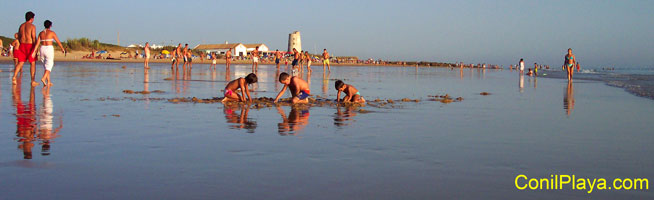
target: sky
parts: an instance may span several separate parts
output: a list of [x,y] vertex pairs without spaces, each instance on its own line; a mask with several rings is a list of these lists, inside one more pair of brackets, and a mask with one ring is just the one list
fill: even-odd
[[607,67],[654,67],[654,1],[633,1],[629,0],[613,1],[596,0],[588,1],[561,1],[557,0],[537,1],[520,0],[482,1],[373,1],[359,0],[287,1],[283,0],[269,1],[209,1],[195,0],[175,1],[159,0],[62,1],[4,0],[0,2],[0,35],[12,36],[24,20],[24,13],[31,10],[36,14],[35,23],[39,31],[43,29],[42,22],[47,19],[53,21],[53,28],[61,39],[85,37],[116,45],[119,32],[122,46],[137,43],[172,44],[187,43],[192,47],[198,44],[233,43],[264,43],[271,49],[287,49],[288,33],[300,30],[303,49],[317,54],[326,48],[332,55],[391,60],[480,63],[498,64],[506,66],[517,63],[520,58],[525,58],[526,62],[561,66],[567,49],[571,48],[582,66]]

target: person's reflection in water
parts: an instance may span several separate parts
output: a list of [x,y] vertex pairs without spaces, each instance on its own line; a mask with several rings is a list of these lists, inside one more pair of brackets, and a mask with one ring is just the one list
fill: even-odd
[[350,125],[356,120],[352,119],[357,115],[354,111],[353,107],[349,106],[344,107],[345,111],[342,111],[342,107],[341,106],[337,106],[337,111],[334,116],[334,125],[338,127],[342,127],[345,126]]
[[50,87],[45,87],[42,89],[43,101],[39,114],[39,122],[38,137],[41,142],[40,144],[42,148],[41,151],[41,155],[45,156],[50,155],[50,147],[51,141],[55,138],[59,137],[58,133],[63,127],[63,122],[61,116],[59,118],[59,127],[53,130],[53,103],[51,99],[50,92]]
[[463,68],[460,68],[460,80],[463,80],[464,75],[463,70]]
[[226,68],[225,75],[225,80],[226,82],[230,82],[231,80],[231,75],[230,68]]
[[300,131],[304,129],[308,123],[308,120],[310,115],[309,108],[292,107],[289,113],[287,118],[284,111],[280,106],[276,106],[278,112],[282,118],[283,121],[280,123],[278,123],[278,130],[279,134],[283,136],[288,135],[296,135]]
[[574,95],[574,90],[572,81],[570,80],[567,85],[566,90],[564,94],[563,102],[563,106],[566,112],[566,115],[570,116],[571,112],[573,111],[575,102]]
[[[279,87],[281,83],[278,82],[280,81],[273,81],[274,83],[275,91],[279,91],[280,90]],[[275,77],[274,76],[272,80],[277,80],[279,76],[280,72],[280,68],[276,68]]]
[[537,77],[534,77],[534,88],[537,88]]
[[[257,126],[256,121],[252,121],[248,118],[249,108],[247,105],[232,105],[234,106],[224,105],[223,111],[228,124],[229,122],[229,127],[233,129],[246,129],[248,133],[254,133]],[[239,114],[234,113],[236,112],[234,111],[239,109],[241,110]]]
[[524,76],[525,75],[521,74],[519,76],[519,91],[521,94],[524,90]]
[[149,94],[146,93],[149,91],[149,71],[148,69],[144,69],[144,79],[143,84],[144,82],[143,88],[144,86],[143,91],[145,91],[147,92],[143,94],[147,105],[149,102]]
[[18,148],[22,150],[23,152],[24,159],[32,159],[32,149],[34,145],[35,136],[36,128],[36,110],[34,96],[34,92],[35,88],[31,86],[30,93],[29,102],[26,108],[23,103],[21,97],[21,82],[18,78],[18,82],[12,86],[13,105],[15,106],[16,110],[16,120],[17,126],[16,133],[19,143]]
[[329,74],[323,71],[322,84],[322,92],[325,97],[326,99],[328,95],[329,79]]

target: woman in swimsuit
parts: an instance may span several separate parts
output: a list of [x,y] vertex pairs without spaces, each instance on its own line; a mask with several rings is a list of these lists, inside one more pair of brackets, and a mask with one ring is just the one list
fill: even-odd
[[31,55],[35,57],[37,49],[41,44],[40,51],[40,59],[44,64],[45,71],[41,80],[44,85],[48,87],[52,85],[50,78],[50,74],[52,69],[54,65],[54,51],[53,42],[56,41],[60,48],[65,55],[65,51],[62,45],[55,32],[50,30],[52,23],[49,19],[44,22],[45,30],[39,33],[37,38],[37,42],[35,47]]
[[572,80],[572,78],[576,61],[574,54],[572,54],[572,51],[570,47],[568,50],[568,52],[565,56],[565,59],[564,64],[567,70],[567,74],[568,80]]

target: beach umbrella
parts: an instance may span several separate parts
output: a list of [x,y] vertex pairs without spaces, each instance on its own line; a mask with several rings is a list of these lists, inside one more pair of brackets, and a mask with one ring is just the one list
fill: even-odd
[[161,51],[162,54],[167,54],[165,55],[170,54],[170,52],[166,50]]
[[96,52],[96,54],[100,54],[107,53],[107,51],[104,50]]

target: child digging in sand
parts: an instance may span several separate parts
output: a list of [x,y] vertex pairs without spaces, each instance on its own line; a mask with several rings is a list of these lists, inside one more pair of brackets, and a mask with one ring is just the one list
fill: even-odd
[[[335,88],[337,91],[337,102],[341,102],[339,101],[346,102],[359,103],[363,103],[366,101],[361,96],[359,92],[354,86],[346,84],[342,81],[338,79],[335,83]],[[346,96],[341,99],[340,98],[341,92],[344,92]]]
[[295,104],[298,103],[308,103],[308,98],[310,95],[310,91],[308,83],[300,78],[299,77],[291,76],[287,73],[284,72],[279,75],[279,82],[285,85],[284,86],[275,99],[274,102],[275,104],[285,92],[288,87],[290,87],[292,98],[291,103]]
[[[245,78],[239,78],[235,80],[229,82],[226,86],[224,90],[224,98],[222,102],[230,101],[245,102],[246,100],[245,96],[247,95],[247,101],[252,102],[248,88],[248,85],[251,84],[256,83],[258,80],[257,76],[253,73],[249,73]],[[240,89],[242,95],[239,95],[236,91]]]

